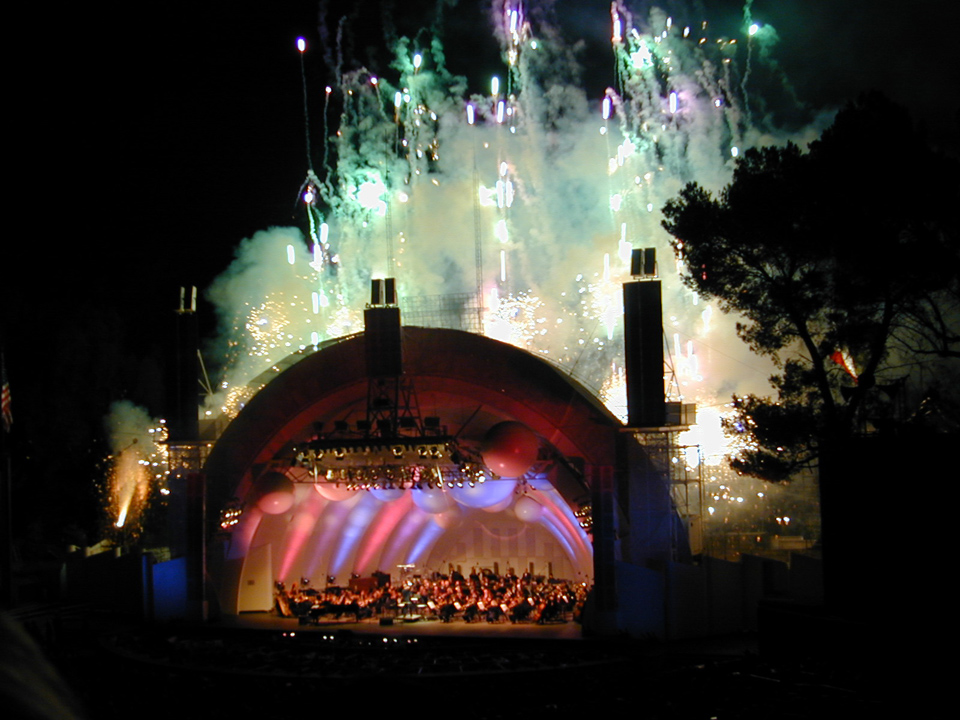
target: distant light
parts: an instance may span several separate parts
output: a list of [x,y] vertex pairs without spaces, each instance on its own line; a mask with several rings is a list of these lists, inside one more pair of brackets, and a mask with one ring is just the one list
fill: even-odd
[[290,265],[295,264],[295,250],[293,244],[288,244],[286,249],[287,253],[287,260]]
[[755,35],[759,30],[760,29],[760,25],[756,23],[752,23],[749,28],[748,33],[751,36]]
[[491,93],[494,97],[499,94],[499,79],[497,76],[493,76],[491,80]]
[[669,101],[670,113],[672,114],[676,113],[678,104],[677,95],[676,91],[672,91],[669,97]]
[[299,51],[299,52],[303,53],[305,51],[306,45],[305,38],[301,37],[297,39],[297,47]]
[[422,56],[419,52],[413,55],[413,61],[414,69],[417,70],[421,67],[422,61]]
[[731,149],[731,156],[735,158],[739,156],[739,150],[737,146],[732,146]]

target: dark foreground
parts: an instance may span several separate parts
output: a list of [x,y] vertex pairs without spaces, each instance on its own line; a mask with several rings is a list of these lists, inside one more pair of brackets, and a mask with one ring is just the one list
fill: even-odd
[[56,642],[44,648],[91,720],[163,718],[436,717],[474,718],[593,717],[758,719],[880,716],[886,707],[885,688],[873,673],[856,667],[831,667],[827,661],[766,660],[755,652],[754,638],[746,636],[696,643],[668,644],[649,642],[546,638],[533,625],[515,632],[472,630],[472,634],[436,632],[436,628],[381,632],[374,626],[332,626],[304,629],[269,620],[244,626],[163,627],[121,623],[109,618],[90,618],[58,629]]

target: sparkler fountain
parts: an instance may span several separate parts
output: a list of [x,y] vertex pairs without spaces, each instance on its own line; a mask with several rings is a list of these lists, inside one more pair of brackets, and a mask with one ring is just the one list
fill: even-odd
[[137,538],[142,530],[142,520],[157,489],[161,495],[166,491],[163,485],[167,469],[167,456],[165,442],[167,434],[165,423],[151,421],[146,412],[131,403],[125,401],[114,404],[107,420],[107,429],[114,445],[109,462],[109,469],[104,490],[111,534],[119,538]]

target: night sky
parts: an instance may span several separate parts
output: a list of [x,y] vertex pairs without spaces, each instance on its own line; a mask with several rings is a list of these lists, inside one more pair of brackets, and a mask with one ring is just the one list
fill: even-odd
[[[17,102],[12,105],[16,130],[9,138],[8,157],[26,153],[14,181],[18,202],[7,207],[21,219],[3,241],[3,344],[14,400],[13,458],[15,485],[25,497],[39,499],[52,486],[90,511],[89,483],[104,452],[98,422],[114,399],[129,398],[163,414],[166,363],[179,285],[205,286],[229,264],[235,244],[262,228],[304,223],[295,201],[307,168],[300,63],[294,40],[303,35],[311,46],[304,58],[311,101],[311,134],[315,149],[320,145],[322,88],[335,79],[325,58],[334,48],[319,39],[345,14],[344,70],[362,66],[389,77],[386,35],[411,34],[431,24],[435,6],[442,5],[449,69],[468,78],[470,92],[480,92],[503,66],[485,14],[488,3],[385,2],[219,2],[128,4],[109,11],[87,5],[38,9],[31,22],[9,27],[18,60],[9,70]],[[750,8],[755,21],[773,24],[781,40],[772,53],[811,119],[874,87],[911,110],[937,144],[956,155],[960,80],[959,11],[956,4],[935,1],[847,0],[817,4],[801,0],[756,0]],[[609,2],[558,0],[553,6],[567,41],[582,42],[583,86],[597,102],[612,81]],[[683,25],[710,20],[713,35],[735,35],[743,21],[741,2],[703,0],[691,3],[659,3]],[[215,320],[201,311],[202,328],[212,334]],[[638,19],[649,4],[628,3]]]
[[[321,133],[320,99],[324,85],[334,80],[319,35],[320,20],[334,33],[337,19],[349,11],[344,51],[344,70],[364,65],[374,73],[389,74],[386,34],[413,34],[430,23],[434,1],[327,3],[303,0],[276,4],[211,2],[176,11],[165,5],[148,11],[138,4],[100,18],[83,18],[90,27],[76,28],[66,44],[72,50],[48,88],[50,139],[55,150],[54,191],[79,193],[68,201],[81,215],[68,224],[100,237],[96,242],[109,266],[119,265],[110,255],[120,249],[146,274],[204,285],[225,266],[236,242],[263,227],[296,221],[296,191],[306,171],[303,106],[299,59],[293,42],[301,34],[311,43],[306,59],[309,90],[313,95],[312,142],[318,147]],[[960,29],[960,11],[931,0],[906,4],[883,0],[846,0],[824,4],[790,0],[759,0],[752,5],[753,19],[773,24],[781,40],[772,53],[810,112],[828,111],[868,88],[880,88],[923,120],[940,143],[955,143],[960,81],[960,45],[951,34]],[[446,47],[452,71],[467,76],[472,92],[484,90],[490,75],[504,70],[484,11],[488,2],[462,2],[445,10]],[[583,84],[597,100],[612,82],[609,2],[558,0],[555,13],[569,42],[586,42],[579,56],[585,66]],[[741,2],[708,1],[697,3],[664,3],[682,23],[708,18],[713,34],[734,36],[742,23]],[[677,8],[704,6],[706,11],[682,12]]]

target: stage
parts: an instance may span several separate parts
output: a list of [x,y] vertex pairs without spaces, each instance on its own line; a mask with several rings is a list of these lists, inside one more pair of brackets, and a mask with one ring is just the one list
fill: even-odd
[[531,623],[491,623],[483,622],[467,623],[460,621],[445,623],[435,620],[423,620],[416,622],[402,622],[395,620],[392,625],[381,625],[378,619],[369,619],[358,622],[329,620],[314,624],[301,624],[298,618],[282,617],[270,612],[250,612],[237,615],[226,615],[214,623],[224,627],[314,633],[334,633],[344,631],[360,634],[381,635],[385,637],[456,637],[575,640],[582,638],[582,626],[574,622],[539,624]]

